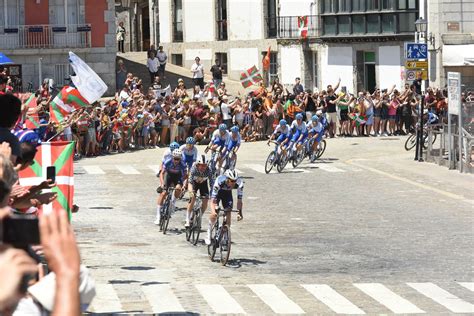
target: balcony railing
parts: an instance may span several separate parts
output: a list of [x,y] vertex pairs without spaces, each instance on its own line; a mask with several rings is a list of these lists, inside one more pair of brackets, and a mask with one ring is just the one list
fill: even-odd
[[0,27],[0,47],[4,49],[25,49],[41,48],[45,49],[50,48],[87,48],[91,47],[91,24],[71,24],[69,25],[25,25]]
[[[277,38],[284,39],[294,39],[301,38],[301,32],[298,26],[298,16],[278,16],[277,19]],[[320,30],[319,23],[319,17],[316,15],[308,15],[307,18],[307,38],[315,38],[320,36],[319,31]],[[271,25],[270,23],[266,25]],[[269,31],[273,29],[270,28]]]
[[217,26],[217,40],[222,41],[222,40],[226,40],[228,39],[227,26],[227,20],[218,20],[217,22],[216,20]]

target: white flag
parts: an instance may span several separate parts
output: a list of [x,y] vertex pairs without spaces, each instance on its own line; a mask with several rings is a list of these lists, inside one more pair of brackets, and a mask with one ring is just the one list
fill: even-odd
[[70,64],[73,69],[75,73],[75,76],[71,76],[71,79],[75,86],[79,91],[82,96],[91,104],[99,99],[107,90],[107,86],[101,78],[80,58],[75,54],[73,52],[69,52],[69,58]]
[[155,97],[157,98],[161,97],[164,98],[170,96],[171,96],[171,88],[169,84],[167,87],[163,89],[159,89],[155,90]]

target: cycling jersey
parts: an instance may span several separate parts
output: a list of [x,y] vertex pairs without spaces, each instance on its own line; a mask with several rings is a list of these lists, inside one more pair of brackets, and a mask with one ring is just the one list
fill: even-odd
[[224,147],[228,141],[230,137],[230,133],[227,131],[226,130],[224,136],[221,136],[219,130],[215,130],[212,135],[211,142],[211,143],[215,145],[216,144],[220,146],[218,147]]
[[313,136],[317,134],[318,135],[316,139],[316,141],[320,142],[322,138],[322,136],[324,129],[323,125],[320,122],[314,123],[312,121],[307,124],[308,133],[313,134]]
[[233,190],[231,189],[237,189],[237,195],[238,199],[242,199],[243,195],[243,180],[240,178],[238,178],[234,186],[230,188],[227,184],[227,177],[224,175],[222,175],[218,177],[214,183],[212,190],[212,198],[214,199],[218,199],[219,195],[222,193],[227,194]]
[[197,166],[198,165],[194,164],[191,169],[190,172],[190,182],[192,183],[196,182],[197,183],[202,183],[206,181],[210,178],[211,174],[211,171],[208,165],[206,168],[204,172],[201,172]]
[[163,172],[165,172],[171,175],[177,175],[183,180],[186,173],[186,166],[183,160],[179,161],[179,163],[175,164],[173,159],[172,158],[167,160],[163,163]]
[[291,130],[288,124],[286,124],[286,125],[282,127],[283,126],[278,125],[275,129],[273,133],[274,135],[280,134],[276,140],[276,142],[280,144],[286,139],[290,137],[291,131]]
[[234,148],[236,147],[240,147],[241,143],[241,137],[240,132],[238,135],[237,133],[237,137],[235,140],[232,135],[230,136],[228,141],[227,144],[227,150],[230,151]]
[[170,148],[167,148],[163,154],[162,160],[162,164],[163,163],[168,160],[172,157],[172,153]]
[[[291,141],[294,142],[302,143],[304,141],[308,134],[307,128],[305,123],[303,121],[299,126],[298,124],[296,120],[292,122],[291,126],[291,130],[294,131],[293,137],[292,137]],[[302,134],[304,136],[298,142],[298,140]]]
[[195,161],[196,161],[198,152],[196,146],[192,146],[192,148],[190,149],[188,149],[186,144],[185,144],[180,147],[180,148],[183,153],[183,158],[189,170],[192,166]]
[[427,123],[430,124],[435,124],[437,123],[439,118],[438,117],[435,113],[429,112],[428,111],[428,116]]

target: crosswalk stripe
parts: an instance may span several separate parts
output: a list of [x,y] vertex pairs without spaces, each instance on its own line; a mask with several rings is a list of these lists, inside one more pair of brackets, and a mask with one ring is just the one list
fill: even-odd
[[[283,173],[309,173],[311,172],[305,169],[293,168],[290,163],[283,171]],[[264,165],[256,164],[245,164],[244,166],[247,168],[251,169],[260,173],[265,173],[265,169]],[[275,166],[271,173],[276,173],[276,167]]]
[[253,284],[248,286],[255,294],[277,314],[301,314],[305,313],[301,308],[284,294],[276,285],[272,284]]
[[156,174],[159,172],[160,168],[160,166],[158,165],[148,165],[149,170],[150,169]]
[[401,297],[383,285],[378,283],[367,283],[363,284],[362,283],[353,285],[389,309],[394,313],[399,314],[424,313],[426,313],[407,300]]
[[105,174],[105,172],[98,166],[89,165],[87,166],[82,166],[85,171],[89,174]]
[[209,306],[213,309],[215,313],[222,314],[245,314],[245,312],[241,306],[237,302],[224,288],[223,286],[216,284],[212,284],[208,285],[196,285],[196,287],[202,296],[207,302]]
[[114,289],[112,284],[97,284],[96,282],[95,287],[96,295],[92,302],[92,303],[89,309],[97,313],[110,313],[123,312],[122,306],[117,294]]
[[129,165],[117,165],[115,166],[121,173],[126,174],[141,174],[140,172],[133,167]]
[[184,312],[185,310],[173,292],[169,284],[153,284],[149,285],[143,286],[141,288],[147,299],[152,308],[153,313],[161,313],[180,312]]
[[310,284],[301,286],[304,288],[316,298],[326,305],[332,310],[337,313],[342,314],[365,314],[365,312],[352,303],[347,299],[329,286],[325,284]]
[[265,169],[263,165],[255,164],[245,164],[244,166],[247,168],[251,169],[260,173],[265,173]]
[[459,298],[455,296],[447,291],[432,283],[429,282],[425,283],[406,283],[411,287],[420,293],[429,298],[453,312],[458,313],[470,313],[474,312],[474,305]]
[[474,292],[474,282],[459,282],[457,283],[469,290]]
[[334,166],[328,164],[324,164],[320,163],[321,164],[317,164],[317,167],[322,170],[333,173],[336,172],[345,172],[345,170],[343,170]]

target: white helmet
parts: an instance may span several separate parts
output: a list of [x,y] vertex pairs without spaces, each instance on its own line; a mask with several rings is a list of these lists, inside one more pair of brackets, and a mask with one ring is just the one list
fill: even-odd
[[207,164],[207,160],[205,155],[200,155],[197,159],[196,163],[199,164]]
[[182,156],[182,151],[181,149],[177,149],[172,152],[172,157],[175,158],[181,158]]
[[224,175],[230,180],[236,181],[238,177],[238,172],[233,169],[229,169],[225,171]]

